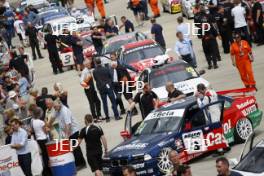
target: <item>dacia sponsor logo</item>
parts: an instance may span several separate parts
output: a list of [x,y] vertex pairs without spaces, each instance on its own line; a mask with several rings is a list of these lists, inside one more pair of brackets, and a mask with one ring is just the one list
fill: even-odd
[[148,146],[148,143],[140,143],[138,144],[129,144],[122,146],[120,146],[115,149],[114,148],[114,152],[126,150],[133,149],[139,150],[137,149],[142,149]]
[[153,113],[152,118],[158,118],[165,117],[169,117],[174,115],[174,111],[160,111],[162,112],[157,112]]
[[253,99],[249,99],[251,100],[247,100],[247,101],[237,105],[235,106],[239,109],[242,109],[246,107],[251,104],[255,103],[255,100]]

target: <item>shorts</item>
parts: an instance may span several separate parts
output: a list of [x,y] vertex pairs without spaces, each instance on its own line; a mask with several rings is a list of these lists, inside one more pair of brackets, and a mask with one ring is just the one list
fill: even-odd
[[139,13],[143,13],[144,12],[144,8],[143,8],[142,4],[140,4],[135,7],[133,7],[131,8],[133,12],[134,16],[138,15]]
[[95,172],[97,170],[102,170],[102,153],[98,153],[100,154],[88,155],[87,154],[87,158],[88,164],[89,164],[92,171],[93,172]]
[[75,62],[76,64],[81,65],[82,65],[84,61],[84,57],[83,54],[78,54],[80,55],[76,55],[75,58],[76,59]]
[[17,34],[18,36],[20,41],[23,41],[22,34],[18,33]]

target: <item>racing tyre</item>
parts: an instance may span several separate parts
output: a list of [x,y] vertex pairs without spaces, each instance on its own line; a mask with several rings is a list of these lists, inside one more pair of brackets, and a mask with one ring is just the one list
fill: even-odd
[[235,129],[235,139],[236,143],[241,143],[245,142],[248,137],[249,137],[252,132],[253,134],[253,127],[251,121],[247,118],[241,118],[243,119],[239,119],[236,124]]
[[157,165],[161,173],[165,174],[169,172],[170,170],[171,172],[172,166],[173,168],[172,164],[169,159],[169,153],[171,150],[171,148],[167,147],[169,148],[163,148],[160,152],[159,156],[157,158]]

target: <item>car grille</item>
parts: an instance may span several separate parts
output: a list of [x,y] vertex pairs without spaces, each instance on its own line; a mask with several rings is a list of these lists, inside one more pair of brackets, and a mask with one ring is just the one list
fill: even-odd
[[124,166],[128,165],[128,160],[126,159],[119,159],[117,160],[113,160],[111,161],[111,165],[114,167]]

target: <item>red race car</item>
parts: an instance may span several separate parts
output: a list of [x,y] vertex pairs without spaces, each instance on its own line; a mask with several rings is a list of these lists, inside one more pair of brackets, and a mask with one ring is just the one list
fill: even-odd
[[[147,68],[151,67],[155,64],[162,64],[157,62],[165,62],[171,60],[172,60],[172,58],[168,56],[164,50],[161,46],[151,39],[146,39],[148,40],[145,40],[134,42],[124,45],[120,48],[118,52],[120,61],[122,64],[131,66],[140,72]],[[136,73],[134,72],[130,72],[131,77],[135,82]]]

